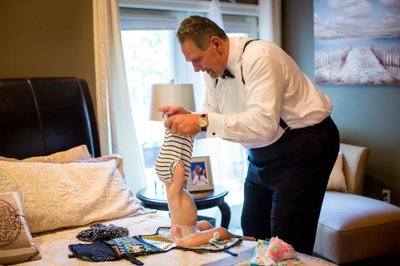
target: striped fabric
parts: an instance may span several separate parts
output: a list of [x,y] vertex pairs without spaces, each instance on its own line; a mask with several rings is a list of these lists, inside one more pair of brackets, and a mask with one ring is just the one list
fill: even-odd
[[156,173],[158,177],[161,181],[172,182],[173,171],[177,163],[180,161],[184,164],[185,170],[185,178],[188,178],[190,175],[190,164],[192,156],[193,143],[194,137],[186,137],[178,135],[172,134],[168,129],[165,132],[164,142],[159,155],[158,155],[155,166]]

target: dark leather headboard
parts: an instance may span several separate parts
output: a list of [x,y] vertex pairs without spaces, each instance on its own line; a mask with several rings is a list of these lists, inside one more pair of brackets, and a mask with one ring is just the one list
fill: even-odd
[[63,78],[32,78],[0,79],[0,156],[22,159],[33,156],[41,156],[68,149],[79,145],[86,144],[91,154],[96,157],[100,156],[100,147],[96,119],[87,83],[83,79],[61,77]]

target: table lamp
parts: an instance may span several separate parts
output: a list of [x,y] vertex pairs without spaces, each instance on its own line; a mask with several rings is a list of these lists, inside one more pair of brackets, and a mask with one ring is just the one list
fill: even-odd
[[192,84],[154,84],[152,87],[151,99],[151,103],[150,120],[159,121],[163,120],[161,113],[157,110],[161,106],[168,106],[179,105],[184,106],[186,110],[190,111],[194,111],[195,109],[193,86]]

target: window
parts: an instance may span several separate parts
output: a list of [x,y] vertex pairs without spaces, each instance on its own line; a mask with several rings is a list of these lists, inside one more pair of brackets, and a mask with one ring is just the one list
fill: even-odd
[[[204,98],[204,90],[203,73],[195,73],[191,64],[186,62],[180,50],[180,46],[175,36],[179,23],[186,17],[193,14],[206,15],[205,13],[194,11],[181,11],[128,8],[120,8],[121,17],[122,39],[129,91],[134,110],[133,114],[140,145],[141,145],[145,162],[148,185],[154,186],[159,182],[154,172],[154,163],[162,143],[164,135],[163,123],[149,120],[149,107],[151,88],[154,83],[167,83],[173,80],[177,83],[193,83],[195,92],[196,111],[201,112]],[[247,168],[247,158],[246,151],[238,144],[230,143],[220,139],[200,139],[195,141],[193,156],[210,156],[212,172],[215,184],[223,184],[230,192],[226,201],[231,204],[242,204],[242,187]],[[238,35],[257,38],[257,16],[223,15],[225,31],[231,36]]]

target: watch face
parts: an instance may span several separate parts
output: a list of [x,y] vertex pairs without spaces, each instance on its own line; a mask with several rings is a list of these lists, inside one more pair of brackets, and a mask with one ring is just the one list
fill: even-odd
[[208,121],[207,123],[206,119],[202,118],[199,120],[199,126],[202,127],[207,127],[208,125]]

